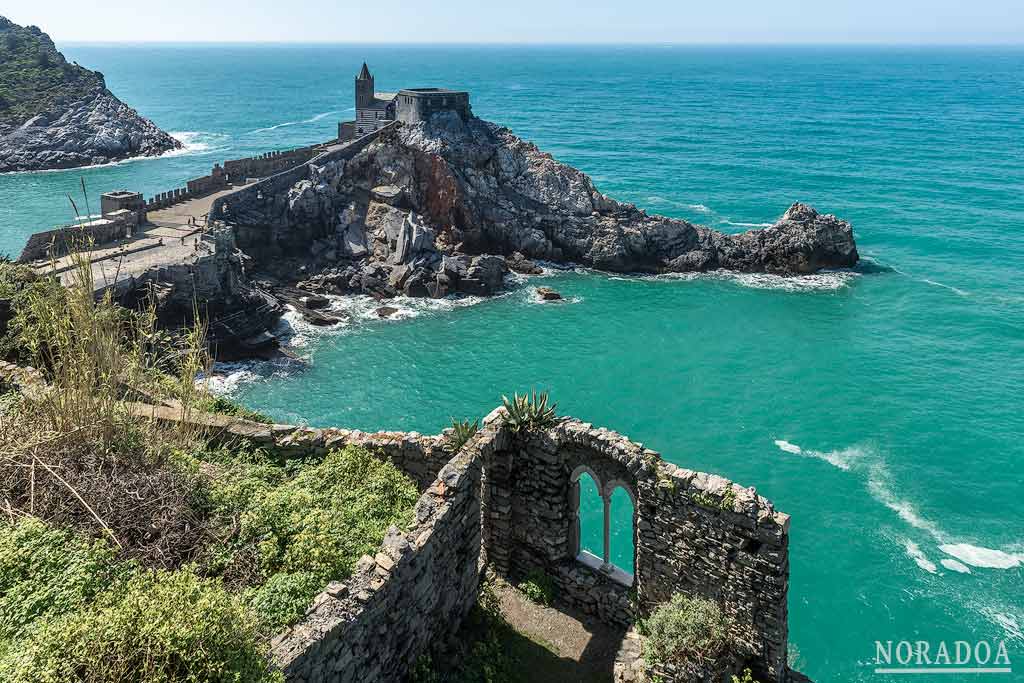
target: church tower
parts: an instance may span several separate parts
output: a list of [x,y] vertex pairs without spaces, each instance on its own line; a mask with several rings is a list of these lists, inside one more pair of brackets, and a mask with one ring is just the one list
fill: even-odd
[[374,79],[364,61],[361,71],[355,80],[355,106],[357,110],[369,107],[372,103],[374,99]]

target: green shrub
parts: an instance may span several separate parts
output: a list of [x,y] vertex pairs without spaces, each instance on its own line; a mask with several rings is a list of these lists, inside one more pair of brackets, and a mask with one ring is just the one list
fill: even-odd
[[68,531],[51,527],[37,519],[25,517],[12,524],[0,524],[0,642],[18,639],[30,624],[39,619],[55,617],[77,610],[92,602],[97,595],[126,577],[132,570],[131,566],[117,564],[115,552],[104,542],[87,539]]
[[503,406],[506,412],[507,422],[515,432],[519,432],[525,429],[544,429],[554,424],[557,404],[548,405],[548,392],[538,394],[535,390],[530,394],[519,395],[515,393],[512,400],[503,395],[502,400]]
[[459,420],[451,417],[451,431],[448,446],[449,450],[454,453],[459,451],[479,430],[479,421]]
[[203,574],[224,576],[229,585],[259,587],[246,592],[246,598],[269,628],[277,628],[297,620],[328,581],[347,579],[360,556],[375,552],[390,525],[406,526],[419,495],[414,483],[393,465],[374,457],[364,449],[352,446],[328,454],[320,463],[303,463],[293,477],[288,466],[272,464],[257,453],[242,455],[252,461],[225,467],[213,479],[205,499],[215,522],[229,540],[210,546],[200,564]]
[[261,622],[261,630],[269,636],[275,634],[293,622],[309,608],[312,598],[325,588],[326,583],[316,575],[308,572],[279,573],[272,576],[263,584],[246,590],[242,594],[242,599],[259,618]]
[[187,571],[140,573],[119,590],[101,594],[93,606],[39,624],[0,664],[0,678],[11,683],[74,681],[84,683],[108,683],[112,681],[137,681],[141,683],[240,683],[244,681],[284,681],[280,673],[270,671],[253,619],[238,600],[226,592],[218,581],[201,579]]
[[267,415],[251,409],[229,399],[219,396],[207,395],[197,400],[193,405],[194,409],[205,412],[215,413],[267,424],[273,424],[274,420]]
[[531,601],[541,605],[548,606],[552,604],[555,594],[555,585],[553,579],[545,573],[539,570],[532,570],[528,574],[525,580],[518,585],[519,590]]
[[13,523],[0,525],[0,679],[8,683],[108,683],[115,681],[146,683],[179,683],[207,681],[274,681],[282,679],[268,669],[255,621],[240,600],[228,594],[218,580],[201,579],[188,570],[147,572],[132,562],[119,561],[114,551],[102,540],[91,540],[31,518],[22,518]]
[[670,601],[658,607],[644,623],[643,657],[649,665],[672,664],[678,666],[695,665],[702,666],[712,663],[726,651],[730,644],[728,619],[714,601],[698,596],[688,596],[676,593]]

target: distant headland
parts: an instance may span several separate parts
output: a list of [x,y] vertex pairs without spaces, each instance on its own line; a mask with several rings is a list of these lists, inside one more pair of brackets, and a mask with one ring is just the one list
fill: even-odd
[[22,27],[0,16],[0,172],[44,170],[79,167],[107,163],[137,156],[152,156],[183,147],[182,143],[161,130],[156,125],[122,102],[107,89],[103,75],[67,61],[47,34],[34,26]]

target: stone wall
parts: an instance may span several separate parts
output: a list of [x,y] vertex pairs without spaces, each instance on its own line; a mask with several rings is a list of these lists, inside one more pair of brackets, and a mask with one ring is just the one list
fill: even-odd
[[[686,470],[663,461],[658,453],[611,431],[565,417],[549,429],[514,433],[499,408],[484,419],[483,429],[450,460],[445,437],[258,424],[216,415],[192,416],[222,438],[245,438],[293,456],[356,444],[392,462],[415,479],[423,492],[409,531],[391,530],[376,557],[363,558],[350,581],[330,585],[313,603],[302,622],[273,640],[273,655],[292,682],[398,680],[420,655],[444,644],[475,600],[481,565],[516,584],[534,569],[548,574],[556,584],[556,604],[570,606],[612,625],[628,626],[678,593],[713,598],[733,621],[732,640],[740,645],[725,663],[732,673],[751,666],[758,681],[784,683],[787,679],[788,518],[755,492],[713,475]],[[635,573],[631,575],[599,558],[579,553],[579,476],[584,472],[595,478],[603,497],[622,487],[634,502],[633,527]],[[137,410],[161,419],[180,419],[180,410],[145,405]],[[635,647],[623,656],[623,667],[637,671]],[[662,681],[682,680],[670,670],[659,671]]]
[[119,211],[107,218],[94,220],[82,225],[65,226],[33,234],[29,238],[19,257],[17,262],[25,263],[59,257],[68,253],[71,248],[90,242],[95,245],[107,244],[123,238],[135,230],[138,224],[138,214],[130,211]]
[[402,681],[421,655],[441,647],[453,638],[477,598],[480,576],[480,487],[481,465],[501,437],[500,428],[485,429],[438,472],[437,476],[417,502],[414,521],[405,533],[392,526],[375,557],[363,556],[349,581],[330,584],[315,600],[301,622],[272,640],[271,656],[290,682],[339,681]]
[[787,671],[788,614],[787,603],[789,569],[788,558],[789,515],[775,511],[770,502],[756,494],[754,488],[744,488],[718,476],[687,470],[659,460],[657,477],[640,481],[637,554],[638,595],[641,606],[649,608],[666,601],[677,591],[705,596],[718,602],[734,623],[733,638],[744,645],[741,655],[752,659],[760,680],[783,681]]
[[302,164],[312,159],[320,150],[319,146],[310,146],[284,151],[274,151],[252,157],[225,161],[223,167],[229,182],[234,183],[244,182],[247,178],[263,178]]
[[[616,433],[568,418],[548,430],[517,436],[484,463],[483,535],[485,556],[491,567],[514,583],[536,569],[554,578],[560,601],[606,622],[626,626],[678,592],[712,597],[735,622],[733,636],[742,646],[742,659],[748,660],[762,681],[783,681],[786,674],[788,559],[788,516],[776,512],[767,500],[720,477],[684,470],[662,461],[659,454]],[[621,486],[634,502],[633,527],[635,576],[609,564],[607,559],[579,552],[579,476],[585,472],[594,478],[604,499]]]

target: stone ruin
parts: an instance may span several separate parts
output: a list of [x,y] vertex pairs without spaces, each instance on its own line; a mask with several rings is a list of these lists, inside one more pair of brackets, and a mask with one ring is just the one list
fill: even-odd
[[[317,596],[301,621],[273,638],[270,653],[290,682],[402,680],[421,656],[450,644],[477,597],[484,570],[516,583],[533,570],[544,571],[557,584],[556,605],[571,607],[602,622],[625,629],[679,592],[711,598],[731,617],[739,652],[728,663],[733,673],[750,666],[758,681],[780,683],[798,679],[787,663],[788,518],[750,488],[744,488],[717,476],[684,469],[663,461],[659,454],[614,432],[570,418],[560,418],[550,429],[515,432],[499,407],[486,418],[479,432],[453,455],[446,435],[388,432],[370,434],[357,431],[256,424],[215,415],[202,418],[229,438],[243,437],[288,457],[320,453],[354,443],[393,463],[415,481],[422,492],[408,530],[390,528],[376,555],[362,557],[348,581],[331,583]],[[617,488],[625,489],[634,506],[632,531],[635,573],[630,574],[602,559],[580,550],[579,521],[580,476],[592,476],[606,502]],[[144,411],[162,419],[176,419],[171,409],[146,406]],[[653,672],[664,682],[685,680],[670,670]],[[639,661],[625,661],[623,670],[643,670]],[[635,632],[630,632],[624,644],[636,644]]]

